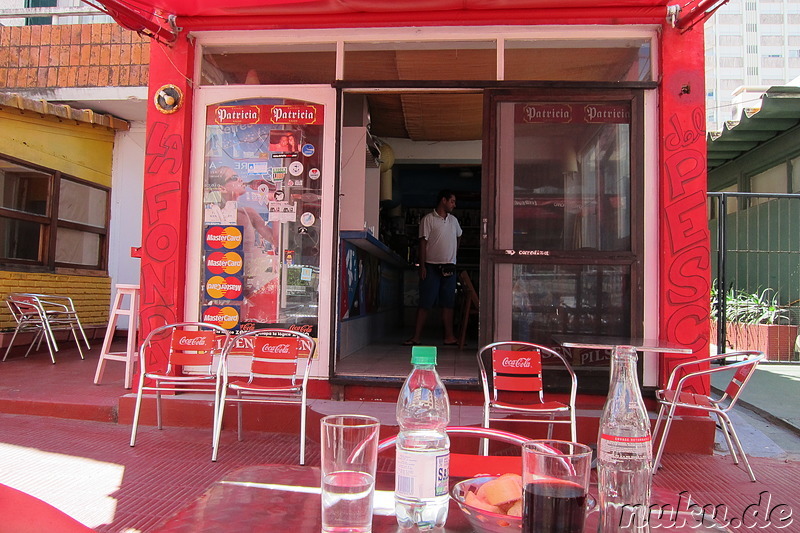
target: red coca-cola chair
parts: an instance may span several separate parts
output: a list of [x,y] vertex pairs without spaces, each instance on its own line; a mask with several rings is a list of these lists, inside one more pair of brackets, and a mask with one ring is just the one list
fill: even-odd
[[[659,414],[652,433],[654,449],[662,421],[664,421],[663,432],[653,462],[653,474],[657,473],[668,435],[676,410],[680,409],[693,410],[697,413],[715,414],[734,463],[738,464],[740,455],[752,482],[757,481],[728,413],[732,410],[759,363],[765,359],[765,353],[758,351],[738,351],[719,354],[711,357],[693,360],[676,366],[671,373],[666,388],[656,391],[656,398],[660,405]],[[699,394],[690,387],[697,378],[720,373],[725,374],[730,380],[722,393]]]
[[[243,441],[242,406],[247,403],[299,404],[300,408],[300,465],[305,463],[307,387],[311,360],[316,350],[316,343],[311,337],[298,331],[274,328],[265,328],[242,333],[233,338],[223,357],[221,371],[221,385],[214,430],[212,460],[216,462],[226,402],[237,404],[237,420],[238,440]],[[244,375],[236,376],[234,366],[247,362],[239,373]],[[236,393],[229,396],[227,392]]]
[[[576,441],[576,410],[577,378],[570,364],[563,355],[546,347],[523,341],[499,341],[487,345],[478,350],[478,360],[484,396],[483,427],[489,428],[492,421],[543,423],[548,424],[547,438],[552,438],[553,424],[569,424],[571,441]],[[551,371],[565,370],[570,384],[568,402],[546,398],[544,374]],[[488,442],[485,438],[480,446],[482,455],[488,454]],[[543,356],[547,363],[543,365]]]
[[[200,322],[182,322],[161,326],[151,331],[140,348],[140,377],[133,420],[130,447],[135,445],[142,400],[146,392],[155,392],[157,423],[158,429],[162,429],[161,391],[173,393],[198,392],[213,393],[214,412],[212,422],[217,418],[218,399],[221,388],[220,369],[223,358],[222,354],[230,342],[231,335],[229,331],[218,325]],[[167,368],[155,368],[151,354],[152,350],[167,348]]]

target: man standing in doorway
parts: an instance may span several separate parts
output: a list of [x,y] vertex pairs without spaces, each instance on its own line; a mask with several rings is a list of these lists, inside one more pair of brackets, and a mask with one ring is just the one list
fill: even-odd
[[455,302],[456,284],[456,257],[462,230],[456,217],[451,214],[457,204],[455,194],[450,190],[441,190],[437,196],[437,203],[434,210],[421,219],[419,229],[419,306],[417,312],[414,335],[403,344],[414,345],[419,344],[421,336],[429,311],[437,302],[442,311],[442,318],[444,329],[444,345],[457,345],[458,341],[453,332],[453,310]]

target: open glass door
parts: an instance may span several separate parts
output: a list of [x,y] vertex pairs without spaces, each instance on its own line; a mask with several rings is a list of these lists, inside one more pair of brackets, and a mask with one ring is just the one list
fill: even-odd
[[[583,335],[628,337],[641,334],[641,275],[642,233],[641,184],[640,98],[629,92],[572,94],[563,90],[557,93],[489,94],[493,138],[489,142],[485,196],[489,210],[485,219],[483,288],[481,307],[491,315],[482,317],[493,325],[495,339],[515,339],[556,347],[564,337]],[[605,367],[608,363],[607,354],[571,354],[574,366]]]

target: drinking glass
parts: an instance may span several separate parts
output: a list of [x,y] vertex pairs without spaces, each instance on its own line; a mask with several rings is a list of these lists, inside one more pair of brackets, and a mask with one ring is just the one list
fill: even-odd
[[583,533],[587,506],[592,450],[587,446],[578,443],[554,440],[532,440],[525,443],[522,448],[524,500],[523,509],[523,533]]
[[327,533],[370,533],[372,528],[373,502],[379,428],[379,421],[373,417],[357,415],[331,415],[321,419],[321,477],[322,499],[322,532]]

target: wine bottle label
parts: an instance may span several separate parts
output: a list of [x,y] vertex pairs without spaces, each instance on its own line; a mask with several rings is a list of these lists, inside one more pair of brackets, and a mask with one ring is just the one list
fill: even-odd
[[598,449],[598,457],[600,461],[612,461],[638,459],[647,458],[648,462],[652,456],[651,447],[651,436],[649,435],[639,437],[625,436],[618,436],[602,433]]
[[425,452],[409,451],[397,449],[396,454],[396,486],[395,491],[397,495],[410,498],[429,498],[446,495],[448,491],[449,479],[449,452],[442,453],[441,451]]

